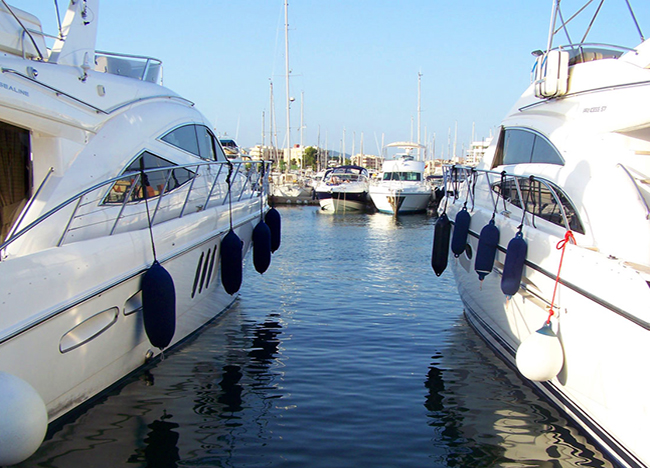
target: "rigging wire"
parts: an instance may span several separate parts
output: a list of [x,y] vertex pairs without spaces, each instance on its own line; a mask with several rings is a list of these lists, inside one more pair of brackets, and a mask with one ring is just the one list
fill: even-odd
[[629,0],[626,0],[626,5],[627,3],[628,8],[636,27],[642,42],[646,40],[645,39],[639,25],[636,17],[634,13],[630,4]]
[[590,31],[596,19],[605,0],[601,0],[601,1],[593,16],[591,21],[582,39],[581,43],[585,43],[586,38]]

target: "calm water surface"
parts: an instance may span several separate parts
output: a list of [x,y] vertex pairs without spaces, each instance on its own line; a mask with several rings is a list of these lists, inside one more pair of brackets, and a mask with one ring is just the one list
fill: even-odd
[[466,324],[451,274],[447,272],[437,279],[430,266],[433,218],[415,215],[397,219],[383,214],[324,214],[317,207],[279,208],[283,221],[282,245],[264,276],[255,272],[248,258],[240,298],[233,307],[159,362],[142,371],[61,426],[23,467],[542,467],[609,467],[600,453],[496,357]]

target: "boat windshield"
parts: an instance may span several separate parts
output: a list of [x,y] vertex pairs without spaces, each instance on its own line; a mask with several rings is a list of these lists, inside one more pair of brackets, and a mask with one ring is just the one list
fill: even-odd
[[384,172],[382,180],[408,181],[421,181],[421,173],[417,172]]
[[336,185],[340,183],[362,181],[367,180],[367,172],[364,168],[352,166],[345,166],[343,167],[339,167],[329,170],[325,175],[324,182],[329,185]]

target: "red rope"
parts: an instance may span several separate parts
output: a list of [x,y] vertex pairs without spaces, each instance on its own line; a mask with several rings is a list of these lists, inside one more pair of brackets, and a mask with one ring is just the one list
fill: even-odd
[[560,273],[562,266],[565,250],[567,243],[576,244],[572,231],[568,230],[565,235],[563,239],[558,242],[555,249],[562,250],[558,271],[555,282],[553,294],[551,304],[549,308],[549,315],[546,322],[549,325],[551,318],[554,314],[554,307],[556,294],[559,282],[560,282]]

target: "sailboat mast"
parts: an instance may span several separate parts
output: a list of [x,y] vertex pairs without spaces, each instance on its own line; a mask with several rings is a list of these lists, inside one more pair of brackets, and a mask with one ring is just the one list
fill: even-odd
[[453,159],[456,160],[457,144],[457,130],[458,124],[457,126],[457,121],[455,121],[454,141],[453,148]]
[[301,116],[300,123],[301,121],[300,136],[300,142],[301,148],[303,145],[303,139],[304,119],[304,91],[301,91]]
[[288,0],[285,0],[284,4],[285,16],[285,62],[286,84],[286,120],[287,132],[286,136],[288,151],[287,173],[291,163],[291,149],[290,126],[290,97],[289,74],[290,73],[289,66],[289,52],[288,29]]
[[274,102],[273,87],[273,83],[274,82],[270,81],[270,112],[269,125],[270,141],[270,145],[272,148],[272,158],[274,162],[279,164],[277,152],[277,133],[274,133],[275,125],[275,111]]
[[[421,81],[422,73],[418,71],[418,98],[417,121],[417,144],[420,145],[421,143]],[[421,160],[421,150],[418,146],[418,160]]]

